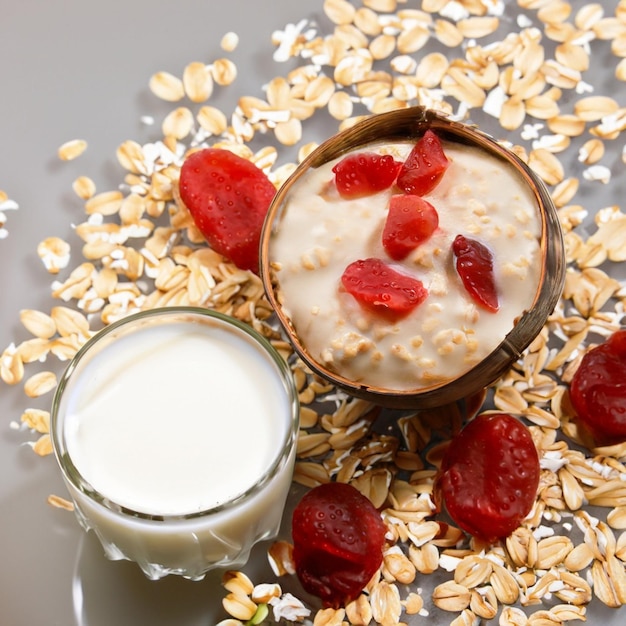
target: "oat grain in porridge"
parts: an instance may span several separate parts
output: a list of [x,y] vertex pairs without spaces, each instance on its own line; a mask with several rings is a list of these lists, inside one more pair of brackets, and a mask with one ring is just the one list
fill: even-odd
[[[358,198],[341,198],[334,185],[333,169],[341,158],[329,162],[303,176],[287,195],[280,225],[272,240],[270,253],[280,288],[282,305],[309,354],[323,365],[349,379],[376,386],[401,390],[424,388],[454,379],[485,358],[513,327],[518,317],[533,306],[540,278],[541,224],[538,206],[532,192],[514,169],[495,157],[456,142],[442,142],[450,165],[438,184],[422,197],[438,212],[438,228],[401,260],[393,260],[383,244],[382,234],[395,187]],[[354,260],[378,258],[395,270],[421,281],[428,294],[400,320],[370,312],[339,286],[343,272]],[[453,242],[459,233],[484,244],[493,254],[495,279],[500,303],[498,311],[485,310],[467,291],[454,267]],[[366,149],[404,161],[413,146],[409,142],[370,146]]]

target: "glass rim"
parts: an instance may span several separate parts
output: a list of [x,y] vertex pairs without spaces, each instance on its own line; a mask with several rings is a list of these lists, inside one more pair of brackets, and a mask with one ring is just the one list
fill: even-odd
[[[557,210],[544,182],[516,153],[473,124],[453,120],[440,113],[422,106],[412,107],[371,115],[324,141],[302,161],[277,192],[269,208],[262,232],[260,246],[260,271],[266,294],[295,351],[314,372],[347,392],[392,408],[409,409],[431,408],[444,405],[471,394],[479,382],[484,388],[497,380],[531,343],[540,332],[547,318],[557,304],[563,289],[566,269],[564,241]],[[271,241],[283,216],[290,188],[311,168],[316,168],[348,152],[382,141],[414,141],[431,128],[445,139],[482,149],[511,166],[523,180],[535,199],[541,230],[539,241],[541,253],[541,270],[532,305],[521,312],[511,329],[503,338],[479,363],[452,379],[428,386],[397,390],[353,381],[328,368],[313,357],[300,340],[288,314],[284,311],[274,274],[270,255]]]
[[[107,325],[88,339],[69,362],[59,381],[52,400],[50,432],[53,451],[59,466],[66,480],[83,495],[112,513],[130,518],[159,522],[171,522],[197,519],[229,510],[259,492],[276,476],[295,450],[299,423],[299,399],[294,379],[289,365],[269,341],[251,326],[229,315],[205,308],[192,306],[171,306],[154,308],[130,314]],[[175,514],[153,514],[135,510],[103,495],[86,480],[73,462],[65,445],[64,416],[59,414],[64,392],[74,373],[88,355],[107,338],[119,330],[150,318],[180,317],[184,323],[185,316],[211,320],[218,325],[245,336],[273,365],[285,391],[290,420],[285,430],[285,434],[270,465],[253,484],[233,498],[211,507],[189,513]]]

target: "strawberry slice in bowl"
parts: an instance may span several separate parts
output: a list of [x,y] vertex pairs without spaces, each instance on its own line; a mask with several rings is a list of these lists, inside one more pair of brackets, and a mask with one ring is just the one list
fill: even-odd
[[393,319],[397,319],[407,315],[416,307],[424,301],[428,293],[422,282],[418,279],[398,271],[379,259],[372,258],[355,261],[346,267],[341,278],[342,287],[357,300],[361,306],[379,315]]
[[457,235],[453,241],[452,248],[456,261],[456,269],[465,289],[472,299],[481,307],[493,313],[497,312],[500,306],[494,271],[494,263],[493,256],[489,248],[478,240],[461,235]]
[[433,130],[428,129],[415,145],[406,159],[397,177],[397,186],[407,194],[424,195],[432,191],[438,184],[448,168],[449,162],[438,136]]
[[396,194],[391,197],[389,205],[389,212],[386,219],[382,235],[383,247],[393,260],[403,260],[424,241],[428,240],[438,227],[439,217],[435,208],[431,203],[416,195],[402,194]]
[[335,176],[335,185],[341,197],[345,199],[358,198],[377,193],[391,187],[395,181],[402,164],[394,159],[391,155],[382,155],[374,152],[367,151],[350,154],[337,163],[332,169]]

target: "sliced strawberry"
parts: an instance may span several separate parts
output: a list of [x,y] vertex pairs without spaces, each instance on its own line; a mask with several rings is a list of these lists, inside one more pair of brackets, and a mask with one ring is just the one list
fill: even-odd
[[391,197],[388,214],[384,226],[382,238],[383,246],[391,258],[395,260],[402,260],[420,244],[428,239],[438,227],[438,214],[435,208],[428,202],[419,196],[411,195],[396,194]]
[[603,343],[586,352],[570,383],[570,395],[573,406],[579,420],[590,431],[596,445],[613,445],[626,441],[626,330],[619,330],[614,333]]
[[180,196],[189,210],[196,225],[212,248],[227,258],[240,268],[258,273],[259,242],[263,222],[276,190],[264,172],[251,162],[227,150],[209,148],[195,152],[186,159],[181,168],[179,184]]
[[347,199],[361,197],[374,194],[389,188],[394,182],[402,164],[394,159],[391,155],[383,155],[372,152],[358,152],[350,154],[334,165],[332,170],[335,174],[335,181],[338,192],[342,197]]
[[479,415],[467,424],[451,442],[445,452],[435,484],[435,497],[438,504],[443,504],[449,515],[459,527],[477,538],[490,542],[508,536],[516,529],[531,510],[535,500],[539,483],[540,469],[538,454],[531,435],[527,427],[514,417],[503,413]]
[[456,259],[456,269],[466,290],[473,300],[482,307],[491,312],[497,312],[499,308],[499,302],[493,267],[493,257],[491,251],[485,245],[480,242],[458,234],[453,242],[452,248]]
[[352,262],[344,271],[341,280],[343,287],[364,307],[375,313],[392,318],[399,318],[405,316],[423,301],[427,297],[428,293],[422,282],[415,278],[397,271],[379,259],[372,258]]
[[314,488],[305,494],[294,510],[292,521],[293,554],[297,575],[305,590],[321,598],[326,607],[339,608],[357,597],[380,566],[382,561],[386,528],[379,513],[371,502],[354,487],[345,483],[331,482]]
[[397,186],[407,194],[423,195],[432,191],[440,181],[449,165],[449,161],[444,152],[438,137],[430,128],[416,143],[401,168],[397,178]]

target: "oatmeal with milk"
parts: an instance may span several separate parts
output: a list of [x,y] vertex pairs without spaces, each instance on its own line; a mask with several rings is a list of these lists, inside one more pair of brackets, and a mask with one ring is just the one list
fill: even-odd
[[463,374],[495,350],[523,312],[533,306],[541,271],[540,253],[541,223],[537,201],[526,183],[511,165],[494,156],[459,143],[442,141],[429,130],[416,144],[405,142],[372,145],[310,170],[288,193],[279,228],[272,239],[272,259],[283,307],[311,358],[347,379],[370,385],[400,390],[419,389],[442,384]]

